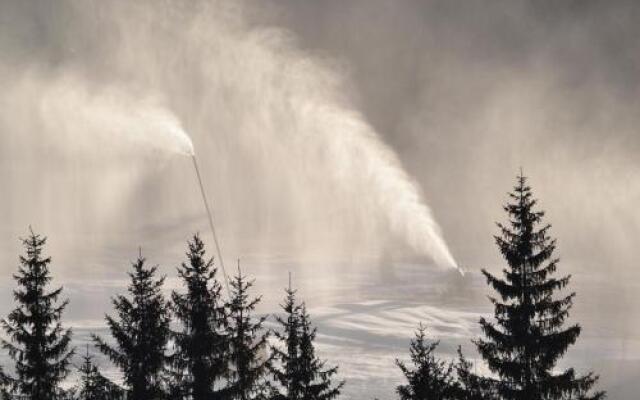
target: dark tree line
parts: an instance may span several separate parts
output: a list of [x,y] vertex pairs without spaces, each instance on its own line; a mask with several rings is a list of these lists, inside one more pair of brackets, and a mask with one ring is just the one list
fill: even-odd
[[[164,280],[141,254],[132,265],[128,293],[113,298],[114,314],[105,316],[111,338],[93,336],[95,347],[119,369],[123,379],[119,386],[103,376],[87,351],[80,366],[76,367],[79,377],[76,387],[63,390],[62,384],[74,367],[70,364],[75,351],[70,346],[72,331],[63,327],[61,320],[67,301],[61,299],[62,287],[51,289],[50,258],[43,254],[46,239],[32,232],[23,241],[24,249],[15,278],[18,288],[13,292],[16,306],[1,323],[6,337],[0,343],[13,361],[12,373],[0,369],[0,398],[39,400],[331,400],[339,396],[344,382],[336,378],[337,368],[318,357],[315,350],[316,333],[304,303],[298,301],[290,280],[276,321],[278,328],[272,331],[263,327],[267,317],[255,315],[260,299],[250,294],[253,283],[239,270],[231,280],[228,298],[224,296],[213,259],[206,256],[204,244],[197,234],[188,243],[187,259],[176,269],[183,287],[166,298],[162,291]],[[606,394],[592,390],[599,377],[591,373],[581,375],[572,368],[558,370],[558,361],[578,338],[582,328],[576,324],[565,326],[576,293],[562,294],[571,276],[555,276],[559,260],[554,255],[556,241],[549,236],[550,225],[545,224],[524,176],[520,175],[505,210],[509,221],[500,225],[495,241],[507,264],[501,277],[482,270],[489,285],[498,295],[489,298],[494,308],[494,318],[479,320],[483,335],[473,342],[491,374],[481,376],[459,348],[457,361],[447,362],[436,357],[438,342],[428,340],[425,326],[420,325],[410,346],[409,362],[396,361],[407,382],[395,388],[401,400],[601,400]]]
[[[283,332],[273,332],[287,349],[288,359],[280,358],[280,344],[268,342],[271,332],[263,327],[266,317],[254,315],[261,297],[251,297],[250,290],[253,284],[240,270],[231,280],[229,298],[224,298],[213,260],[205,255],[204,244],[197,234],[188,244],[187,260],[177,270],[185,291],[172,291],[169,301],[162,292],[164,277],[158,275],[157,266],[149,266],[141,253],[133,264],[127,294],[113,298],[114,314],[105,316],[111,339],[93,335],[94,344],[119,370],[123,378],[121,385],[117,385],[101,374],[88,352],[77,369],[79,377],[77,387],[64,390],[61,384],[72,370],[71,359],[75,352],[70,347],[72,332],[62,327],[61,318],[68,301],[59,301],[63,288],[49,289],[51,278],[48,266],[52,260],[42,254],[47,240],[32,232],[24,241],[25,255],[21,256],[18,273],[14,277],[18,285],[13,295],[18,306],[1,322],[7,338],[1,342],[14,362],[15,374],[9,374],[0,369],[0,398],[22,400],[265,400],[277,399],[298,400],[331,400],[339,395],[343,382],[332,383],[337,367],[325,368],[325,362],[317,357],[314,350],[315,331],[303,304],[296,304],[291,288],[287,288],[287,302],[292,301],[291,306],[284,309],[291,326],[283,326]],[[279,372],[281,362],[291,373],[284,378]],[[300,388],[289,393],[288,387]],[[288,347],[287,343],[296,343],[296,347]]]

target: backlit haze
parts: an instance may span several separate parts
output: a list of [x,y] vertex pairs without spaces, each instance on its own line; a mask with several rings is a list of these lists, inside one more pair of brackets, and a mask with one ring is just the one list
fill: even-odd
[[420,320],[441,341],[440,355],[450,357],[459,343],[471,354],[480,316],[492,312],[479,268],[498,271],[504,266],[491,237],[504,217],[501,207],[522,166],[558,239],[559,271],[573,274],[571,288],[577,292],[573,316],[585,328],[577,345],[569,350],[565,362],[598,371],[610,398],[627,398],[640,389],[634,377],[640,369],[640,305],[636,249],[640,235],[640,137],[638,115],[640,82],[639,5],[632,2],[492,2],[355,0],[318,2],[248,1],[57,1],[1,1],[0,6],[0,254],[2,316],[12,307],[10,299],[20,242],[30,226],[47,237],[55,284],[63,284],[71,301],[64,320],[74,327],[76,345],[86,342],[88,333],[104,329],[102,315],[111,311],[110,296],[124,289],[127,269],[139,248],[169,276],[167,290],[176,286],[175,273],[190,235],[200,231],[212,256],[214,248],[189,154],[195,152],[215,214],[218,234],[227,266],[240,257],[244,271],[256,277],[256,294],[265,293],[260,312],[275,312],[290,272],[319,329],[320,352],[346,377],[345,398],[392,398],[400,376],[393,359],[407,355],[409,338]]

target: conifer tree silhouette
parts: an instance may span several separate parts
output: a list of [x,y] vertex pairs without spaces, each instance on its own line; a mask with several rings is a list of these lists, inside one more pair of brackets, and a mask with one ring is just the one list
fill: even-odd
[[316,356],[314,343],[316,336],[317,329],[311,326],[310,317],[306,310],[304,302],[300,307],[299,315],[300,337],[299,348],[298,376],[301,382],[302,396],[302,400],[330,400],[336,398],[340,393],[346,381],[340,381],[335,384],[332,380],[338,370],[338,366],[327,367],[325,361]]
[[124,393],[120,388],[105,377],[100,373],[92,358],[89,354],[88,345],[86,353],[83,357],[83,362],[79,368],[80,376],[79,386],[77,390],[76,400],[124,400]]
[[474,364],[464,357],[460,346],[458,349],[458,360],[454,367],[456,374],[456,379],[457,399],[462,400],[489,400],[496,399],[495,393],[491,390],[493,389],[489,381],[478,375],[472,371]]
[[582,328],[577,324],[564,328],[575,293],[557,297],[557,293],[568,285],[571,276],[554,277],[559,260],[553,256],[557,241],[548,236],[550,225],[542,223],[544,212],[535,210],[536,202],[525,178],[520,172],[514,191],[509,194],[511,201],[504,208],[509,218],[507,225],[499,224],[500,234],[494,238],[508,265],[503,271],[503,277],[499,278],[483,269],[488,284],[498,293],[499,298],[490,298],[495,310],[495,323],[482,318],[480,324],[485,337],[476,341],[478,350],[490,368],[498,377],[495,381],[495,389],[501,399],[510,400],[567,399],[601,399],[604,395],[603,391],[589,394],[598,377],[591,372],[580,377],[572,367],[557,373],[556,364],[578,337]]
[[281,331],[277,330],[273,332],[278,342],[284,345],[284,350],[275,344],[271,349],[275,362],[271,367],[272,374],[276,382],[281,386],[282,390],[276,392],[273,397],[277,399],[297,400],[302,399],[302,388],[299,376],[300,315],[299,314],[300,306],[296,304],[295,291],[291,285],[291,274],[289,274],[289,284],[285,291],[286,295],[285,300],[281,307],[285,313],[286,319],[280,316],[276,316],[276,321],[281,326]]
[[262,297],[251,298],[248,292],[253,285],[253,281],[249,281],[242,273],[238,261],[238,273],[230,283],[231,287],[231,294],[228,306],[229,316],[230,359],[231,363],[230,385],[233,391],[233,398],[239,400],[262,399],[268,397],[269,384],[266,378],[270,360],[267,356],[268,332],[263,330],[263,325],[267,317],[255,318],[253,314]]
[[15,366],[15,377],[6,377],[11,384],[8,391],[32,400],[49,400],[61,398],[64,394],[59,385],[68,374],[70,360],[74,351],[69,349],[72,333],[71,329],[64,329],[61,322],[62,314],[69,301],[58,301],[62,291],[62,287],[49,291],[49,285],[52,279],[49,269],[51,258],[43,256],[43,249],[46,243],[46,238],[36,234],[31,229],[27,238],[22,240],[26,253],[19,258],[20,264],[18,272],[14,277],[19,287],[12,293],[18,305],[2,322],[2,326],[9,340],[2,340],[2,347],[7,350]]
[[178,273],[186,288],[186,293],[172,292],[172,308],[175,316],[181,324],[180,330],[172,333],[177,352],[172,361],[172,369],[179,378],[174,384],[173,393],[188,399],[201,400],[216,398],[229,398],[231,389],[227,383],[229,376],[229,341],[227,329],[227,314],[221,292],[221,286],[216,277],[217,270],[213,264],[213,259],[206,259],[205,246],[197,233],[188,244],[187,260],[178,269]]
[[169,338],[169,329],[170,319],[168,305],[161,291],[165,277],[156,278],[157,267],[147,267],[141,253],[133,265],[133,271],[129,273],[131,280],[128,290],[130,297],[119,295],[112,300],[118,317],[106,316],[106,321],[115,342],[113,346],[99,336],[93,335],[93,339],[100,351],[104,354],[121,370],[127,391],[127,400],[161,400],[165,394],[164,386],[167,342]]
[[344,385],[344,380],[334,384],[332,380],[337,372],[337,367],[326,367],[326,362],[318,358],[315,353],[314,341],[316,336],[316,330],[312,325],[304,304],[296,304],[295,293],[291,286],[291,276],[289,276],[289,286],[285,291],[286,295],[284,304],[281,306],[286,315],[286,319],[279,316],[275,317],[282,330],[273,333],[284,348],[283,350],[278,345],[271,348],[278,365],[273,365],[272,370],[274,380],[279,383],[282,390],[274,395],[274,399],[301,400],[330,400],[336,398]]
[[411,342],[410,351],[411,366],[397,359],[396,363],[401,370],[408,383],[397,386],[396,390],[401,400],[453,400],[457,398],[458,392],[453,374],[453,366],[436,358],[434,351],[440,343],[437,341],[429,343],[426,337],[426,328],[420,324],[414,338]]

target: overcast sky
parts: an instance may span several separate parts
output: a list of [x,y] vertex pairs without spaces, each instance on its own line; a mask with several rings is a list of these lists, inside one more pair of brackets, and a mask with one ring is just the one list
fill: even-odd
[[321,56],[333,58],[353,82],[359,107],[381,135],[398,151],[412,175],[419,179],[451,243],[469,264],[481,253],[491,252],[487,233],[493,229],[491,222],[499,218],[500,205],[519,167],[523,167],[559,235],[564,257],[578,260],[589,272],[631,271],[640,225],[640,216],[635,209],[638,199],[638,153],[640,146],[638,127],[638,104],[640,45],[636,39],[640,7],[631,2],[605,2],[575,1],[561,2],[355,1],[301,2],[277,3],[272,20],[295,31],[302,47]]

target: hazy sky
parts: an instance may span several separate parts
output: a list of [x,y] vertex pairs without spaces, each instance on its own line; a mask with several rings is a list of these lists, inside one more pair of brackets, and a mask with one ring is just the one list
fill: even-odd
[[384,0],[159,2],[20,1],[0,0],[0,227],[2,273],[14,271],[18,241],[29,223],[48,234],[63,277],[80,281],[95,276],[116,279],[140,243],[162,262],[175,264],[182,250],[182,242],[194,230],[207,230],[188,159],[112,143],[94,132],[104,127],[70,124],[78,99],[106,98],[116,104],[161,105],[177,115],[199,149],[229,257],[247,257],[255,263],[280,257],[313,259],[329,254],[341,262],[380,257],[384,260],[406,257],[407,244],[390,230],[368,177],[352,172],[360,167],[338,156],[351,126],[392,149],[400,163],[421,190],[455,258],[474,275],[481,267],[497,270],[503,265],[491,237],[496,233],[494,222],[504,220],[502,205],[520,167],[524,169],[558,240],[561,271],[572,272],[578,312],[588,317],[587,327],[620,340],[637,343],[640,305],[636,250],[640,236],[640,26],[640,3],[632,1],[388,1]]
[[[241,11],[227,12],[242,20],[247,35],[276,27],[301,57],[325,64],[341,93],[399,156],[406,169],[419,183],[456,256],[471,269],[497,261],[492,243],[493,222],[501,217],[500,206],[520,166],[524,168],[559,237],[563,258],[588,272],[634,274],[634,249],[640,226],[640,217],[635,210],[640,190],[637,178],[640,137],[637,130],[639,44],[635,41],[639,9],[634,2],[540,2],[372,1],[282,2],[242,2]],[[124,35],[134,33],[131,42],[149,40],[142,29],[132,29],[128,20],[110,21],[123,7],[77,2],[4,1],[0,4],[2,64],[0,71],[8,83],[35,74],[41,81],[80,70],[83,76],[108,87],[116,80],[141,91],[161,78],[151,77],[145,82],[119,60],[135,48]],[[171,2],[155,8],[154,15],[170,13],[156,10],[176,7]],[[158,54],[170,45],[158,38]],[[221,9],[236,9],[225,2],[214,2]],[[144,16],[144,5],[133,10]],[[183,85],[195,85],[192,78]]]
[[639,197],[638,160],[640,137],[637,128],[640,52],[636,27],[640,9],[634,2],[592,2],[588,1],[546,2],[380,1],[276,2],[274,15],[266,20],[291,28],[298,36],[302,48],[331,59],[347,72],[361,110],[382,136],[399,152],[407,168],[421,183],[451,243],[464,262],[473,264],[480,254],[492,253],[489,234],[492,222],[500,217],[500,205],[519,167],[523,167],[556,229],[564,257],[574,259],[590,272],[635,271],[632,266],[640,225],[640,216],[635,209]]

